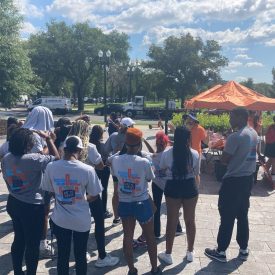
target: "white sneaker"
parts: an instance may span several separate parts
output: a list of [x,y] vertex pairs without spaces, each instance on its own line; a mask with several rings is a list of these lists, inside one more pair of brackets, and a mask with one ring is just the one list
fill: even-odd
[[189,262],[193,262],[194,252],[187,251],[186,256],[187,261]]
[[119,258],[117,257],[112,257],[111,255],[107,254],[106,253],[106,257],[103,259],[98,258],[95,264],[96,267],[100,268],[104,267],[113,266],[117,265],[119,262]]
[[86,252],[86,260],[88,263],[91,259],[91,256],[89,252]]
[[170,254],[165,253],[167,252],[162,252],[158,254],[158,258],[162,261],[168,265],[174,264],[173,263],[172,255]]

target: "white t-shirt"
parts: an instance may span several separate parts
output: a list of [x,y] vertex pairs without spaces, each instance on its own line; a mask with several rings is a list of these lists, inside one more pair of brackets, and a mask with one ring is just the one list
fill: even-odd
[[3,143],[0,147],[0,159],[2,159],[9,151],[9,142],[7,141]]
[[93,165],[97,165],[102,161],[102,157],[101,156],[97,150],[96,145],[95,145],[91,143],[89,143],[88,146],[88,153],[87,160],[89,164]]
[[[172,147],[162,153],[162,155],[159,166],[161,170],[162,169],[166,169],[166,180],[169,180],[173,178],[172,174],[173,156],[173,147]],[[194,178],[195,176],[199,175],[199,153],[195,150],[191,148],[190,148],[193,159],[193,166],[189,165],[188,170],[188,172],[185,178],[186,179]]]
[[86,199],[86,193],[92,196],[96,196],[102,192],[103,188],[95,172],[94,168],[77,160],[74,161],[60,160],[49,164],[46,169],[42,184],[42,189],[54,193],[56,200],[51,218],[55,224],[63,228],[79,232],[85,232],[90,230],[91,224],[91,219],[89,205]]
[[118,185],[119,201],[124,202],[130,202],[141,201],[145,200],[149,198],[148,187],[148,182],[155,178],[155,176],[149,161],[145,158],[135,155],[124,154],[122,155],[114,156],[112,160],[112,169],[113,175],[118,178]]

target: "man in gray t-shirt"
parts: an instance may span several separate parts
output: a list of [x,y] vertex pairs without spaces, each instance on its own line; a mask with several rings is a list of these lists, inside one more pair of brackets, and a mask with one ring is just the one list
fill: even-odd
[[217,249],[212,249],[206,248],[205,253],[208,257],[221,262],[226,262],[226,250],[230,243],[234,225],[235,219],[237,219],[237,242],[240,248],[239,253],[239,258],[244,261],[248,259],[249,253],[248,247],[249,233],[249,225],[248,220],[249,200],[254,179],[253,175],[256,168],[256,150],[258,137],[255,130],[247,126],[248,116],[247,110],[240,108],[235,108],[230,115],[230,123],[235,132],[228,137],[221,160],[221,163],[227,166],[227,171],[223,178],[222,185],[219,194],[218,206],[221,220],[217,239],[218,245]]

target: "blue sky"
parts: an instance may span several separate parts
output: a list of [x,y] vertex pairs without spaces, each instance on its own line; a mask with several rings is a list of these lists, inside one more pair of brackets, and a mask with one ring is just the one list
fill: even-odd
[[28,38],[30,34],[43,30],[50,19],[63,20],[70,24],[86,21],[90,22],[91,26],[100,28],[107,32],[114,29],[128,34],[130,43],[132,48],[129,54],[132,59],[146,59],[148,50],[151,43],[160,44],[170,35],[178,35],[189,32],[194,36],[199,36],[204,40],[213,39],[218,41],[223,48],[222,52],[229,60],[229,65],[222,70],[222,77],[226,80],[242,81],[251,76],[256,83],[261,82],[272,83],[271,69],[275,66],[275,0],[151,0],[35,0],[14,0],[24,18],[21,34],[23,38]]

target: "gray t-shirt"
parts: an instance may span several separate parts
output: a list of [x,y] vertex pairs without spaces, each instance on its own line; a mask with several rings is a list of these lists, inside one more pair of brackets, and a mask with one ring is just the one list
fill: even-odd
[[1,145],[0,148],[0,159],[2,159],[9,151],[9,142],[7,141]]
[[55,224],[63,228],[79,232],[85,232],[90,230],[91,224],[91,219],[89,205],[86,199],[86,193],[92,196],[96,196],[102,192],[103,188],[95,172],[94,168],[77,160],[73,161],[59,160],[48,165],[47,169],[46,169],[42,184],[42,189],[54,193],[56,198],[55,205],[51,218]]
[[111,153],[114,154],[122,149],[124,145],[125,141],[125,133],[115,132],[109,137],[105,144],[105,148],[106,154],[110,155],[109,154]]
[[38,153],[43,152],[43,149],[48,146],[47,145],[46,141],[36,133],[34,131],[33,135],[34,141],[34,145],[31,151],[31,153]]
[[141,201],[145,200],[149,198],[148,187],[148,182],[155,178],[151,165],[148,159],[135,155],[124,154],[113,157],[112,162],[112,169],[113,173],[118,179],[118,185],[119,201],[124,202],[130,202]]
[[7,185],[9,191],[11,195],[17,199],[26,203],[35,204],[43,204],[43,192],[40,188],[42,177],[42,173],[46,168],[47,164],[53,161],[55,157],[47,155],[44,155],[37,153],[26,154],[21,157],[17,157],[10,153],[9,153],[4,156],[2,163],[2,167],[3,177]]
[[238,131],[228,136],[224,150],[224,151],[232,156],[228,164],[226,173],[223,178],[236,177],[247,176],[251,175],[255,172],[256,168],[256,149],[258,141],[258,136],[255,130],[249,127],[244,127]]

